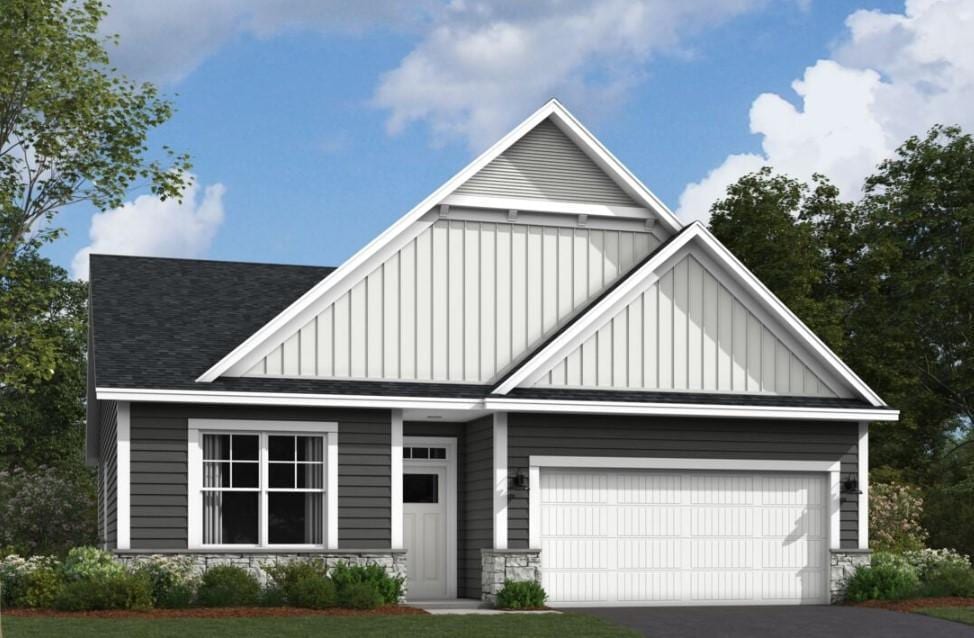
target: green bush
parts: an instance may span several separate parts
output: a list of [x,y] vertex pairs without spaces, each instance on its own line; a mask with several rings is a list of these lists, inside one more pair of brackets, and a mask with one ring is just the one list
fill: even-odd
[[508,580],[497,594],[496,607],[503,609],[535,609],[544,607],[548,595],[537,581],[514,581]]
[[280,587],[275,584],[270,584],[269,586],[265,587],[261,593],[259,603],[262,607],[281,607],[286,605],[287,601]]
[[345,563],[339,563],[331,570],[330,577],[334,582],[340,600],[342,596],[342,591],[352,585],[366,583],[370,584],[379,595],[383,604],[394,604],[399,602],[404,581],[402,577],[391,577],[382,566],[375,564],[363,565],[349,565]]
[[50,608],[64,586],[61,564],[55,558],[48,556],[36,556],[26,559],[16,555],[9,555],[0,562],[0,586],[3,594],[0,603],[7,607],[38,608]]
[[287,595],[288,604],[298,607],[314,609],[322,609],[334,607],[337,601],[336,587],[331,579],[317,575],[311,575],[297,579],[292,585]]
[[193,601],[197,584],[193,574],[193,564],[187,557],[169,556],[153,556],[137,564],[136,571],[145,575],[151,583],[154,606],[162,608],[184,608],[190,606]]
[[69,550],[63,564],[63,573],[67,581],[86,580],[117,575],[125,571],[125,567],[115,559],[111,553],[94,547],[85,546],[73,548]]
[[139,573],[122,571],[97,575],[89,578],[74,580],[67,582],[54,601],[54,607],[59,610],[68,611],[80,611],[114,609],[147,609],[152,607],[152,586],[147,576]]
[[203,574],[197,594],[197,602],[203,607],[252,606],[259,602],[261,591],[260,585],[254,576],[247,571],[239,567],[231,565],[219,565],[209,569]]
[[378,590],[373,582],[351,582],[344,585],[338,589],[338,604],[340,607],[353,609],[374,609],[382,605],[384,601],[383,596]]
[[281,602],[298,607],[321,609],[335,606],[337,596],[335,583],[327,576],[327,565],[321,560],[298,560],[263,567],[274,583],[265,592],[265,598],[271,599],[278,595]]
[[915,568],[920,579],[924,580],[929,572],[944,566],[957,566],[969,568],[972,566],[969,557],[951,549],[925,549],[916,551],[907,551],[902,554],[902,559]]
[[872,565],[858,568],[848,582],[846,595],[849,600],[855,602],[878,599],[883,600],[892,600],[906,598],[916,594],[919,587],[919,581],[915,570],[909,566],[904,566],[891,561],[881,561]]
[[974,569],[965,565],[946,563],[930,568],[925,574],[921,588],[921,595],[931,597],[955,596],[962,597],[974,597]]

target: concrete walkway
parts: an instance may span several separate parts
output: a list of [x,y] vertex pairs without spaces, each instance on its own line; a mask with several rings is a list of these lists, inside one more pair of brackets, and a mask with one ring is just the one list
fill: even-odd
[[477,599],[457,599],[453,600],[421,601],[409,601],[405,604],[419,608],[433,615],[494,615],[517,614],[555,614],[560,612],[554,610],[532,611],[520,611],[498,610]]
[[657,638],[843,638],[974,638],[974,627],[921,615],[866,608],[838,606],[783,606],[779,607],[694,607],[672,608],[601,608],[571,609],[572,612],[591,614],[634,629],[646,636]]

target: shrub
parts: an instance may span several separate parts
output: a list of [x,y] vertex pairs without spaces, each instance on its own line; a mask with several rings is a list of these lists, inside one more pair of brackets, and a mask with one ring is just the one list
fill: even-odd
[[918,488],[900,483],[875,483],[870,486],[869,512],[870,534],[870,542],[874,550],[898,552],[921,550],[928,535],[920,522],[923,512],[923,501]]
[[881,560],[870,565],[858,568],[848,581],[846,595],[849,600],[856,602],[875,599],[888,600],[902,599],[916,594],[919,586],[919,581],[915,570],[907,564]]
[[11,607],[40,608],[49,608],[64,586],[61,565],[55,558],[48,556],[36,556],[26,559],[16,555],[9,555],[0,562],[0,587],[3,593],[1,604]]
[[258,603],[261,592],[260,585],[254,576],[242,568],[231,565],[220,565],[208,569],[203,575],[197,593],[197,602],[204,607],[239,606],[252,606]]
[[[322,609],[334,607],[337,601],[336,587],[331,579],[318,575],[311,575],[297,579],[291,586],[287,596],[288,603],[297,607],[316,609]],[[360,585],[367,585],[366,582]]]
[[121,573],[126,570],[123,565],[115,559],[111,553],[94,547],[85,546],[73,548],[69,551],[63,563],[63,573],[67,581],[88,580],[108,576],[113,576]]
[[17,470],[0,472],[0,546],[6,546],[23,555],[55,554],[63,556],[71,547],[96,544],[98,533],[94,482],[91,473],[85,470],[57,469],[43,466],[33,471]]
[[921,595],[931,597],[953,596],[964,597],[974,597],[974,571],[971,567],[955,563],[943,563],[927,570],[921,588]]
[[266,607],[281,607],[286,605],[287,601],[280,587],[275,584],[271,584],[263,589],[260,596],[259,605]]
[[392,604],[398,603],[401,595],[404,579],[400,577],[391,577],[382,566],[375,564],[363,565],[349,565],[345,563],[339,563],[331,570],[330,577],[334,581],[340,600],[343,590],[354,584],[369,583],[381,598],[381,603]]
[[361,582],[351,582],[344,585],[338,589],[338,603],[340,607],[355,609],[373,609],[382,605],[384,601],[383,595],[379,592],[374,583],[363,581]]
[[191,604],[195,595],[196,583],[193,572],[193,563],[186,557],[153,556],[137,564],[136,571],[145,575],[151,583],[154,606],[162,608],[185,608]]
[[104,573],[88,578],[69,581],[60,592],[54,602],[54,608],[65,611],[80,611],[114,609],[147,609],[152,607],[152,587],[147,575],[138,573],[122,571],[113,573]]
[[905,561],[915,568],[921,580],[925,578],[928,572],[942,566],[958,566],[971,569],[971,563],[969,557],[951,549],[923,549],[921,550],[904,552],[902,556]]
[[497,594],[496,607],[504,609],[534,609],[543,607],[547,598],[547,594],[539,583],[535,581],[516,581],[506,580],[503,588]]

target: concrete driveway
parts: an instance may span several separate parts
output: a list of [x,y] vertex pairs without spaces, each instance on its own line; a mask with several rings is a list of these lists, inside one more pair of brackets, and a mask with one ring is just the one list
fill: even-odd
[[694,607],[672,608],[598,608],[572,609],[567,611],[591,614],[634,629],[651,638],[845,638],[918,638],[929,636],[936,638],[974,638],[974,627],[920,615],[865,608],[834,606],[780,606],[776,607]]

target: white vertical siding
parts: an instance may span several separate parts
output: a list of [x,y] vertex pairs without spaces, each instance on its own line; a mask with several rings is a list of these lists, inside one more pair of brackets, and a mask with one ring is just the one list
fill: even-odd
[[[248,372],[248,376],[273,375],[486,383],[527,352],[557,326],[653,250],[659,242],[649,233],[441,219],[395,254]],[[604,348],[603,358],[610,377],[629,378],[631,365]]]
[[572,352],[552,367],[535,385],[542,386],[781,394],[788,395],[836,396],[825,384],[698,260],[688,254]]
[[554,124],[546,119],[456,190],[458,194],[519,197],[627,206],[638,205]]

